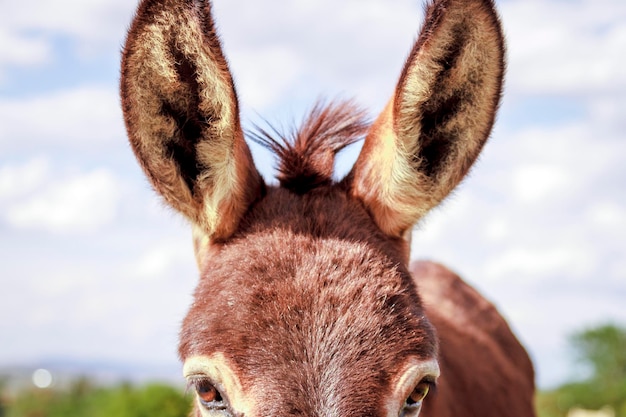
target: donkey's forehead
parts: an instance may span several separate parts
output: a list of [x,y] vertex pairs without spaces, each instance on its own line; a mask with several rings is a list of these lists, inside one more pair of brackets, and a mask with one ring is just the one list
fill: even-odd
[[[374,344],[381,338],[406,343],[405,332],[428,339],[425,355],[432,353],[429,331],[412,279],[399,259],[388,254],[397,252],[398,242],[383,239],[365,212],[357,206],[350,209],[338,205],[350,205],[348,200],[333,192],[319,198],[308,196],[292,197],[279,190],[270,190],[269,203],[261,202],[250,214],[237,238],[212,251],[205,263],[192,307],[184,323],[181,342],[181,356],[209,354],[216,350],[237,352],[258,347],[271,351],[268,346],[289,339],[297,343],[323,343],[350,332],[359,332]],[[276,199],[282,208],[279,214],[273,209]],[[276,338],[276,333],[284,333],[283,338]],[[406,345],[414,348],[412,339]],[[355,222],[360,223],[360,228],[353,227]]]
[[[335,338],[346,339],[347,334],[354,333],[356,342],[364,343],[362,347],[375,349],[375,344],[384,340],[388,343],[406,344],[405,350],[420,349],[414,345],[415,340],[406,341],[406,333],[413,334],[422,342],[426,339],[430,343],[430,330],[411,279],[404,267],[362,243],[330,238],[320,239],[279,229],[270,232],[253,235],[225,247],[207,263],[195,294],[195,300],[184,323],[181,342],[181,356],[211,354],[216,351],[237,353],[244,349],[256,349],[267,350],[269,344],[279,344],[276,349],[280,350],[287,339],[297,344],[322,345]],[[434,352],[430,345],[421,354],[428,355]]]

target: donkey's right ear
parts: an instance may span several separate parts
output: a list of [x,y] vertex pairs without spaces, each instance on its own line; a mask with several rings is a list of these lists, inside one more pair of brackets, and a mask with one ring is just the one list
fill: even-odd
[[419,37],[408,59],[389,105],[378,118],[366,138],[363,148],[348,179],[352,195],[362,202],[383,232],[395,237],[403,236],[429,210],[441,202],[465,176],[480,152],[491,131],[501,93],[504,68],[504,46],[503,37],[493,0],[432,0],[426,12],[426,20]]
[[122,103],[128,136],[135,154],[151,183],[170,205],[182,213],[211,240],[227,238],[234,232],[241,218],[250,205],[263,191],[263,181],[254,165],[240,125],[238,103],[230,72],[214,28],[209,0],[143,0],[140,4],[127,38],[122,60],[121,89]]

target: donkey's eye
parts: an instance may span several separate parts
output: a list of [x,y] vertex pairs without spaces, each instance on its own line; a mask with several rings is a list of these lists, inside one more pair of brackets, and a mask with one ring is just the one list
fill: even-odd
[[194,387],[198,397],[202,405],[210,409],[222,409],[226,407],[221,394],[217,388],[208,380],[204,379],[192,380],[190,384]]
[[414,389],[411,393],[407,398],[405,404],[405,408],[419,408],[422,404],[423,401],[428,394],[432,386],[432,382],[426,380],[422,380]]

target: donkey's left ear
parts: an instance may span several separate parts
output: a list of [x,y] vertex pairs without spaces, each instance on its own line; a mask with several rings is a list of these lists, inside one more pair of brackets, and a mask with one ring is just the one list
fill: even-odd
[[464,177],[480,152],[490,133],[501,94],[504,68],[504,47],[502,31],[492,0],[436,0],[427,8],[425,25],[407,61],[394,94],[387,107],[375,122],[365,141],[361,154],[347,179],[353,196],[362,201],[380,228],[390,236],[402,236],[429,210],[441,202]]
[[182,0],[142,0],[129,33],[123,55],[121,89],[122,102],[129,139],[136,156],[154,187],[172,207],[179,211],[193,223],[196,235],[202,234],[211,241],[227,238],[235,231],[241,218],[250,205],[263,191],[263,182],[254,165],[240,125],[238,103],[232,79],[213,24],[210,1]]

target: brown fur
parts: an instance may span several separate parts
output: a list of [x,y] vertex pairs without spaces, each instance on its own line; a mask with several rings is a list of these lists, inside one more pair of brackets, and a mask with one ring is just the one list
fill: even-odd
[[[501,30],[491,0],[438,0],[428,7],[425,26],[411,53],[390,104],[371,127],[352,103],[318,104],[302,127],[290,136],[276,138],[262,129],[254,138],[278,154],[280,187],[266,187],[254,166],[240,126],[236,93],[214,29],[208,0],[143,0],[130,30],[122,62],[122,100],[130,142],[149,179],[169,204],[186,216],[193,224],[195,249],[201,278],[181,330],[179,350],[190,384],[209,384],[219,390],[221,410],[208,415],[198,396],[192,416],[398,416],[408,409],[403,405],[416,385],[434,382],[439,373],[432,365],[438,360],[441,372],[437,391],[427,397],[420,415],[428,417],[491,416],[533,417],[533,369],[527,355],[495,308],[444,267],[428,263],[415,264],[409,272],[407,232],[420,217],[444,198],[466,174],[489,135],[500,94],[504,62]],[[333,182],[334,154],[366,134],[366,142],[353,170],[343,181]]]

